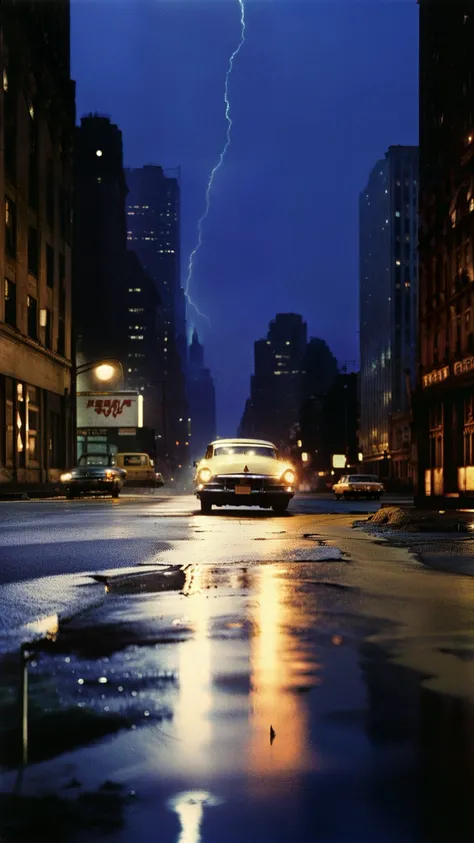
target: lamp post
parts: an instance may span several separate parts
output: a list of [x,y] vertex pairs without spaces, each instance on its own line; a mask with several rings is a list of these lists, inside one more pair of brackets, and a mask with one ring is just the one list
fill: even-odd
[[[73,373],[71,396],[73,403],[73,428],[74,450],[77,451],[77,398],[84,390],[78,387],[78,380],[82,375],[90,374],[92,379],[92,391],[99,391],[103,389],[118,387],[124,381],[124,375],[122,363],[117,358],[106,358],[79,363],[75,357],[75,363]],[[86,392],[91,387],[90,382],[86,387]]]

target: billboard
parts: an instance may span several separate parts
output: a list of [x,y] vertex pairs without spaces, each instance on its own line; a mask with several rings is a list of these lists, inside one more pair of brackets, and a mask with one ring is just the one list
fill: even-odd
[[143,397],[140,393],[123,392],[106,393],[77,393],[77,428],[109,428],[113,427],[126,428],[143,427]]

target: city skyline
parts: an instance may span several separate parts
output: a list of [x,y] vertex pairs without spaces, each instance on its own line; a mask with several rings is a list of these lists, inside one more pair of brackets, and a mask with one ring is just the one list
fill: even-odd
[[[308,323],[309,334],[324,337],[339,360],[358,358],[358,308],[357,201],[370,167],[391,144],[417,143],[417,6],[403,3],[350,4],[341,27],[338,5],[282,3],[247,2],[247,40],[235,64],[231,90],[234,123],[231,149],[216,182],[203,245],[196,263],[192,292],[202,310],[209,314],[212,328],[188,310],[189,327],[198,327],[216,383],[219,434],[233,433],[237,427],[251,374],[253,341],[262,334],[275,312],[299,312]],[[111,15],[111,4],[76,4],[72,6],[72,73],[77,82],[77,115],[93,110],[109,113],[124,133],[124,162],[128,168],[154,163],[167,167],[182,166],[182,281],[186,274],[187,260],[196,240],[198,220],[204,208],[205,188],[225,136],[223,88],[228,59],[240,36],[238,2],[218,4],[121,3]],[[127,65],[126,78],[117,69],[117,56]],[[102,73],[95,73],[99,55]],[[285,73],[277,57],[284,58]],[[149,88],[143,80],[154,80]]]

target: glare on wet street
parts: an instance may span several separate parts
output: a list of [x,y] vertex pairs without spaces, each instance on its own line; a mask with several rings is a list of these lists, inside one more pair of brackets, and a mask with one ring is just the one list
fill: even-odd
[[[159,843],[299,843],[361,841],[467,843],[474,838],[474,815],[471,798],[474,679],[474,594],[471,578],[428,567],[406,549],[376,538],[353,524],[379,504],[337,504],[328,498],[300,497],[282,517],[259,511],[225,509],[203,517],[190,496],[157,501],[151,497],[106,501],[3,504],[0,543],[3,579],[0,636],[3,659],[1,696],[2,832],[8,840],[33,840],[40,825],[50,842],[66,840]],[[19,647],[28,640],[28,730],[26,767],[19,771]],[[57,629],[47,636],[51,619],[57,618]]]

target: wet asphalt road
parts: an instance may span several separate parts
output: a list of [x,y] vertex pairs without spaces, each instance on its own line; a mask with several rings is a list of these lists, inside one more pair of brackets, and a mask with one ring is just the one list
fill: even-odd
[[[30,667],[30,765],[24,774],[19,801],[0,803],[0,838],[32,840],[131,843],[349,843],[470,843],[474,838],[474,715],[474,580],[429,569],[402,548],[392,547],[352,528],[353,518],[343,511],[373,510],[377,504],[342,504],[302,498],[286,518],[242,511],[202,517],[189,497],[157,502],[130,499],[113,502],[3,504],[0,549],[4,581],[0,641],[24,623],[54,610],[72,618],[60,625],[57,640],[38,647]],[[0,723],[8,724],[6,686],[16,663],[5,659],[0,690]],[[0,744],[3,792],[13,789],[16,775],[8,770],[11,760]],[[39,805],[55,793],[54,824]],[[5,747],[11,736],[4,725]]]
[[[201,516],[198,503],[193,496],[164,497],[145,494],[122,496],[119,500],[103,499],[31,501],[0,503],[0,584],[41,577],[86,572],[153,562],[176,541],[187,542],[196,535],[196,531],[206,520],[207,516]],[[335,502],[331,495],[317,496],[303,495],[292,501],[288,519],[292,519],[296,514],[367,513],[377,511],[379,503],[367,501]],[[225,508],[221,510],[214,509],[211,518],[241,518],[250,515],[255,523],[276,522],[273,513],[256,509],[250,510]],[[410,499],[392,498],[387,501]]]

